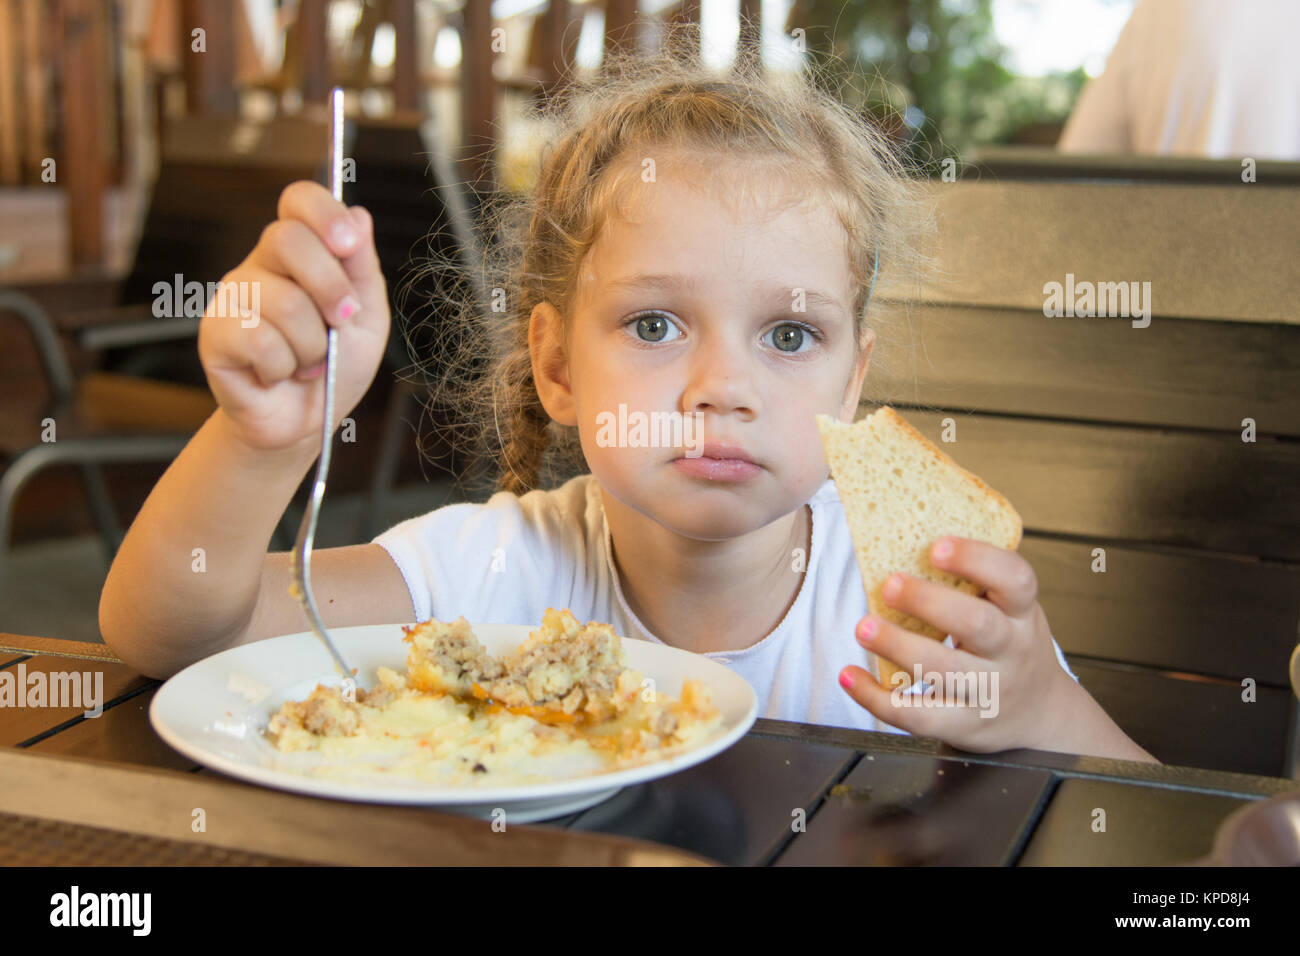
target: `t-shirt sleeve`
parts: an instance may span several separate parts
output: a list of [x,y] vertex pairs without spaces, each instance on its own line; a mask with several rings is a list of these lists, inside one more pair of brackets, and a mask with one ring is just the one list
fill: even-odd
[[401,522],[372,539],[392,557],[408,587],[417,620],[454,620],[461,615],[473,623],[537,624],[547,606],[564,606],[573,593],[574,561],[563,544],[562,519],[546,494],[533,492],[521,497],[505,491],[494,494],[486,503],[456,503]]
[[1084,86],[1059,138],[1056,149],[1061,152],[1102,154],[1129,153],[1136,149],[1132,131],[1134,123],[1140,121],[1131,95],[1132,89],[1131,64],[1146,68],[1145,72],[1151,73],[1149,61],[1152,51],[1150,27],[1158,25],[1160,14],[1150,2],[1141,2],[1134,10],[1107,58],[1103,72]]
[[1066,672],[1071,677],[1078,683],[1079,679],[1070,668],[1067,662],[1062,650],[1053,636],[1052,642],[1058,659],[1062,667]]

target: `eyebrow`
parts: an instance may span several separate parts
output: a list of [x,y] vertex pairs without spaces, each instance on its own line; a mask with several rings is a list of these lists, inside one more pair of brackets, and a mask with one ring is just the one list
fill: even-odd
[[[696,289],[702,284],[698,277],[673,274],[647,274],[620,278],[611,281],[606,284],[607,291],[619,291],[631,289],[648,289],[689,290]],[[815,289],[804,289],[803,294],[808,303],[829,308],[840,313],[846,313],[847,309],[837,298]],[[801,287],[770,284],[762,288],[763,294],[770,299],[790,299],[793,289]]]

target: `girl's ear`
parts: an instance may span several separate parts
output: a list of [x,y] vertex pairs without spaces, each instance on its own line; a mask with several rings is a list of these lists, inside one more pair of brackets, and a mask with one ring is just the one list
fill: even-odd
[[842,421],[850,423],[854,421],[861,398],[861,394],[875,342],[875,331],[868,328],[864,333],[862,346],[851,376],[844,394],[840,417]]
[[578,424],[569,382],[568,363],[563,341],[563,321],[557,310],[546,301],[535,306],[530,316],[529,343],[534,381],[542,404],[552,419],[562,425],[572,426]]

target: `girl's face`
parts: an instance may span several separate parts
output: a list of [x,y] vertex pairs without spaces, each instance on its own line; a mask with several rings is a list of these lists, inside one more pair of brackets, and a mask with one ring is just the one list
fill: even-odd
[[[606,492],[629,508],[686,537],[719,541],[758,529],[804,505],[829,474],[814,416],[819,412],[852,421],[874,341],[872,333],[855,365],[853,351],[852,291],[844,234],[832,212],[811,202],[788,202],[789,193],[750,175],[744,206],[735,211],[688,185],[683,175],[660,164],[657,182],[636,184],[644,193],[634,221],[607,221],[581,268],[568,342],[557,347],[559,316],[548,303],[536,307],[532,323],[534,368],[543,405],[562,424],[577,425],[587,464]],[[686,451],[715,443],[733,445],[754,463],[722,472]],[[677,413],[676,447],[665,446],[667,413]]]

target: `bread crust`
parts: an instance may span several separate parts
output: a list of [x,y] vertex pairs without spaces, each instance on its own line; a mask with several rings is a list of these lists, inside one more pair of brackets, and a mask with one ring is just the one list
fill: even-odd
[[1015,550],[1022,539],[1023,525],[1021,517],[1008,499],[989,485],[981,478],[963,467],[948,454],[931,442],[910,423],[891,407],[886,405],[877,410],[871,417],[884,413],[884,421],[902,433],[903,437],[914,442],[933,455],[940,463],[957,471],[960,477],[970,482],[987,498],[995,502],[1013,524],[1015,533],[1008,537],[1005,543],[997,545],[1010,550]]

